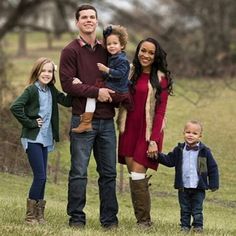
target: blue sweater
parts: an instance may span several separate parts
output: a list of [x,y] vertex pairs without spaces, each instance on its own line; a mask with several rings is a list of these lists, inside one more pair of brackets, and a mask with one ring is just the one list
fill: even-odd
[[[197,169],[199,180],[198,184],[197,189],[218,189],[219,187],[219,178],[218,167],[216,161],[215,161],[211,152],[210,149],[200,142],[199,147],[198,161],[198,165]],[[185,187],[183,187],[182,172],[183,150],[185,143],[179,143],[173,150],[173,151],[168,153],[167,155],[162,153],[159,153],[158,159],[159,163],[169,167],[175,167],[175,180],[174,187],[177,189],[181,189]]]

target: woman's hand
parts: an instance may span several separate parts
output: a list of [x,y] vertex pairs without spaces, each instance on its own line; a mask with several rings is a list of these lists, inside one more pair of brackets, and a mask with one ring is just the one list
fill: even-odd
[[148,157],[152,159],[157,160],[158,154],[158,147],[156,142],[154,141],[150,141],[148,146],[147,155]]

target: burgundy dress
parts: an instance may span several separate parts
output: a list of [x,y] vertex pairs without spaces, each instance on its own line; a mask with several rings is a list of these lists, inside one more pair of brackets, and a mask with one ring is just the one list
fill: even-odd
[[[118,155],[118,160],[120,164],[125,164],[125,157],[133,157],[133,160],[147,168],[151,168],[152,169],[157,170],[158,164],[156,161],[152,161],[151,159],[147,157],[148,143],[145,138],[146,130],[146,119],[145,108],[148,92],[148,86],[149,74],[143,73],[138,80],[136,86],[136,91],[133,96],[134,104],[134,109],[128,112],[125,127],[124,133],[119,136]],[[159,131],[158,138],[158,148],[160,152],[162,148],[163,134],[164,133]],[[166,108],[167,99],[168,95],[167,91],[161,93],[165,96],[161,96],[161,100],[164,105],[163,109],[165,110]],[[161,122],[161,125],[163,120],[163,116],[158,116],[156,111],[155,115],[154,122]],[[164,78],[164,85],[161,81],[161,86],[166,88],[166,81]],[[151,137],[158,136],[152,134]],[[162,127],[159,124],[158,127]],[[155,128],[152,130],[156,130]]]

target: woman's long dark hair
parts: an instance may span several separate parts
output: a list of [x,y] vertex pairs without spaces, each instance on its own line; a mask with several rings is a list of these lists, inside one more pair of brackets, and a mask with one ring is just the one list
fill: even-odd
[[140,41],[136,49],[135,55],[133,60],[134,72],[131,78],[131,91],[135,91],[135,87],[136,83],[142,72],[142,66],[139,61],[138,56],[140,49],[141,45],[145,42],[149,42],[154,44],[156,49],[155,52],[153,64],[151,66],[150,78],[150,82],[153,88],[156,88],[156,92],[155,96],[158,101],[159,103],[160,101],[160,95],[162,91],[162,90],[159,79],[157,77],[157,71],[159,70],[163,73],[165,74],[168,84],[166,89],[167,89],[169,94],[172,95],[173,93],[173,85],[172,87],[173,82],[171,76],[170,77],[171,72],[167,69],[167,65],[166,56],[167,56],[166,52],[162,49],[160,45],[155,39],[151,38],[147,38],[141,41]]

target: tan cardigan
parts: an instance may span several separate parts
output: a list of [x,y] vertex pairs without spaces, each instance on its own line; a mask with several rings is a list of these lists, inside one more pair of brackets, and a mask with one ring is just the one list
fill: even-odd
[[[153,123],[153,122],[155,115],[156,99],[155,97],[156,89],[154,89],[151,85],[150,80],[148,83],[148,93],[145,110],[146,110],[146,122],[147,126],[146,133],[146,141],[149,141],[152,133]],[[125,108],[121,107],[119,110],[117,118],[117,123],[118,129],[120,133],[123,133],[125,129],[126,120],[127,116],[127,111]],[[165,114],[163,114],[161,127],[160,131],[161,133],[163,129],[165,124]],[[158,78],[160,82],[164,76],[165,77],[164,73],[163,73],[160,71],[158,71]],[[130,79],[133,73],[133,70],[131,69],[130,75],[129,77]]]

